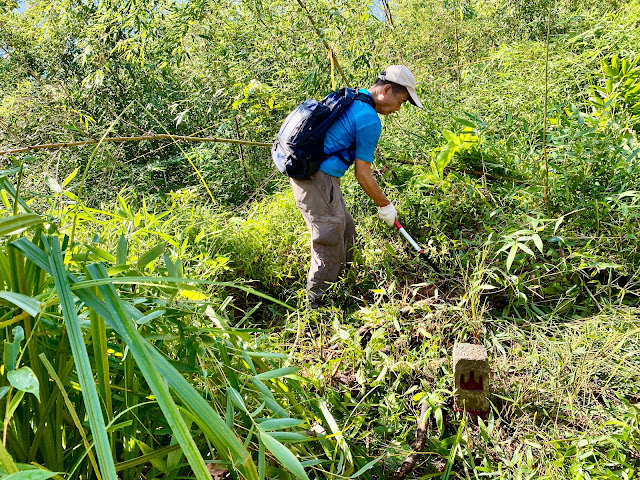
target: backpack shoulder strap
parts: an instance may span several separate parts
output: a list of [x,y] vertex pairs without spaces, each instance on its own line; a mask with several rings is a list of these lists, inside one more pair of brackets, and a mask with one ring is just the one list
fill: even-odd
[[375,110],[375,102],[373,98],[369,94],[357,92],[354,98],[356,100],[358,100],[368,104],[374,108]]

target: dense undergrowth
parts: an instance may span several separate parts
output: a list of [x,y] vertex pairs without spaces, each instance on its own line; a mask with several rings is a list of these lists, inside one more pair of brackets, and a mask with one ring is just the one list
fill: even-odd
[[[354,265],[331,287],[329,308],[306,310],[305,289],[309,237],[285,179],[275,174],[266,149],[218,143],[196,146],[151,142],[109,144],[7,156],[1,177],[0,322],[4,338],[0,401],[4,414],[0,459],[5,478],[81,478],[368,478],[389,478],[414,451],[416,434],[425,440],[407,478],[634,479],[640,468],[640,345],[638,253],[640,69],[640,4],[636,1],[490,1],[422,2],[404,0],[390,3],[392,19],[374,19],[368,2],[309,2],[308,11],[334,45],[350,82],[366,85],[384,63],[406,63],[417,73],[425,111],[407,108],[385,119],[375,165],[377,180],[398,209],[401,221],[440,267],[440,274],[375,217],[375,209],[350,172],[341,180],[346,202],[358,225]],[[43,143],[155,132],[270,141],[283,115],[303,97],[324,95],[340,78],[296,2],[167,2],[155,4],[32,2],[23,14],[0,2],[0,150]],[[462,341],[485,345],[491,364],[491,413],[483,420],[453,411],[452,344]]]

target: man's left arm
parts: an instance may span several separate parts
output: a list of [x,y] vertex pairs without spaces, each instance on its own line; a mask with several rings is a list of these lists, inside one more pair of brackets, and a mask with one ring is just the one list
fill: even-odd
[[371,169],[372,163],[356,158],[355,165],[355,175],[358,182],[366,193],[378,206],[378,215],[389,227],[393,226],[396,220],[397,214],[395,207],[388,199],[379,186],[372,174]]
[[383,207],[388,205],[391,203],[381,189],[372,174],[372,163],[356,158],[355,163],[355,176],[358,182],[364,191],[378,206]]

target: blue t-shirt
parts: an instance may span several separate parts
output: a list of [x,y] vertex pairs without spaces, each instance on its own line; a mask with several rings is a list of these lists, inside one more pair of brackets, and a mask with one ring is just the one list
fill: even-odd
[[[374,108],[370,105],[364,102],[356,100],[352,104],[327,131],[324,142],[324,152],[327,154],[341,152],[348,160],[350,155],[353,160],[354,152],[345,150],[355,144],[355,158],[373,163],[375,148],[379,140],[381,132],[381,122]],[[336,156],[330,156],[320,166],[319,170],[334,177],[341,177],[346,173],[348,166]],[[360,89],[359,92],[371,95],[366,89]]]

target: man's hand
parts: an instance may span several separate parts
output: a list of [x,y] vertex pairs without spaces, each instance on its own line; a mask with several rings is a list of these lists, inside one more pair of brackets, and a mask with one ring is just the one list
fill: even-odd
[[396,209],[392,203],[390,203],[387,205],[382,207],[378,207],[378,214],[379,218],[386,222],[389,227],[395,226],[393,225],[397,217],[397,213]]

